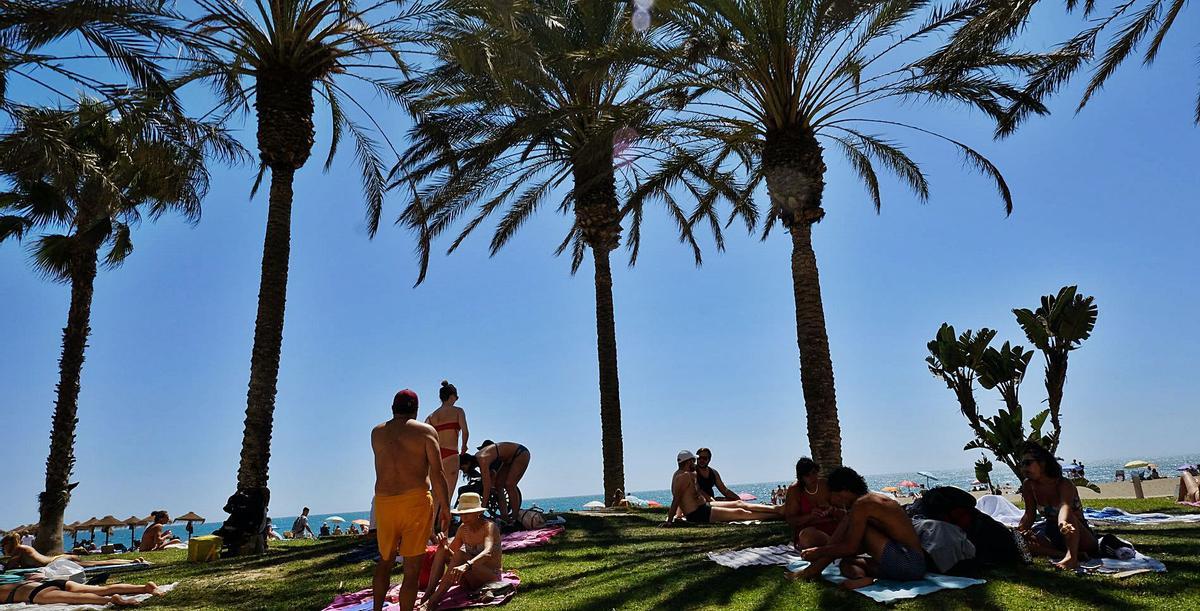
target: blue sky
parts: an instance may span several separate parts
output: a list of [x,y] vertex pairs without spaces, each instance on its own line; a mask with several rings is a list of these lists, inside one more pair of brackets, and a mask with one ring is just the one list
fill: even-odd
[[[1095,335],[1072,358],[1064,405],[1063,457],[1097,458],[1196,452],[1195,429],[1177,423],[1196,406],[1192,370],[1200,357],[1194,318],[1200,181],[1195,165],[1200,132],[1191,122],[1195,91],[1194,46],[1200,27],[1180,21],[1152,69],[1128,64],[1080,115],[1073,115],[1078,86],[1055,99],[1052,117],[1033,120],[1014,137],[994,143],[986,122],[958,107],[905,104],[876,111],[941,130],[976,146],[1001,167],[1014,191],[1016,211],[1007,219],[989,182],[965,170],[955,152],[927,138],[894,132],[931,177],[932,199],[924,206],[890,180],[879,216],[841,158],[827,155],[826,218],[814,232],[836,377],[846,463],[868,473],[967,466],[978,455],[960,450],[969,436],[952,394],[924,368],[925,345],[941,323],[999,329],[999,340],[1024,340],[1009,310],[1035,306],[1039,296],[1071,283],[1096,298],[1101,312]],[[391,393],[412,386],[422,398],[422,415],[434,407],[440,379],[457,383],[473,436],[525,443],[533,456],[523,487],[527,498],[595,493],[601,486],[593,289],[590,263],[571,278],[568,260],[550,256],[569,224],[548,210],[531,221],[502,253],[489,259],[483,234],[450,257],[435,257],[429,279],[416,289],[412,236],[390,225],[368,241],[355,171],[344,155],[328,175],[319,170],[328,131],[321,125],[314,159],[297,176],[288,307],[270,471],[274,513],[353,511],[368,506],[373,479],[368,430],[388,417]],[[124,267],[98,277],[80,407],[75,480],[81,481],[66,518],[142,514],[157,507],[215,517],[233,488],[240,445],[265,214],[265,198],[247,199],[253,168],[218,169],[198,227],[170,218],[135,231],[136,250]],[[698,270],[663,215],[650,213],[637,268],[616,267],[614,276],[628,490],[665,488],[678,448],[710,446],[727,482],[783,480],[807,446],[798,367],[788,241],[779,233],[764,243],[731,229],[726,253],[709,252]],[[68,291],[33,274],[22,246],[0,245],[0,381],[7,470],[0,525],[36,520]],[[1028,409],[1046,398],[1036,358],[1021,398]],[[1059,41],[1066,29],[1040,28],[1027,33],[1028,47]],[[399,111],[375,103],[394,135],[406,124]],[[17,86],[9,93],[28,102],[42,95]],[[999,406],[998,395],[979,393],[984,410]]]

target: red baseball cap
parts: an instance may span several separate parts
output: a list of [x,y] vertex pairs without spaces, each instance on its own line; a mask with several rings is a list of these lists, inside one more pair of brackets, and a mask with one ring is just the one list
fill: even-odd
[[394,413],[404,412],[405,413],[417,411],[419,403],[418,395],[412,389],[403,389],[395,394],[392,408]]

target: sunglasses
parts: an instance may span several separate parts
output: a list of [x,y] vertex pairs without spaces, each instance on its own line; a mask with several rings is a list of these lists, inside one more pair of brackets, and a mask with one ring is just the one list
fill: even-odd
[[1029,466],[1034,464],[1038,462],[1040,462],[1035,459],[1023,459],[1020,464],[1023,466]]

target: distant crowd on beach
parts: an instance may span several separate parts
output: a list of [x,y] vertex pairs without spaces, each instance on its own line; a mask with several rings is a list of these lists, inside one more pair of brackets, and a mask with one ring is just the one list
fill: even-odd
[[[1129,544],[1110,535],[1101,537],[1089,526],[1076,488],[1056,458],[1040,445],[1032,442],[1025,445],[1020,464],[1025,478],[1020,490],[1025,507],[1016,529],[1010,529],[976,508],[976,497],[956,487],[940,486],[925,490],[911,505],[903,506],[891,495],[870,491],[863,477],[850,467],[839,467],[822,476],[820,466],[805,456],[796,461],[796,483],[773,490],[770,505],[747,502],[727,487],[712,464],[712,451],[706,448],[679,451],[671,485],[672,500],[663,527],[724,522],[784,520],[792,527],[792,544],[809,566],[792,574],[793,578],[814,579],[835,562],[848,588],[860,588],[877,580],[916,581],[929,572],[946,572],[958,562],[980,558],[996,564],[1025,561],[1032,556],[1051,556],[1059,569],[1076,570],[1084,560],[1131,551]],[[1180,488],[1200,501],[1200,490],[1195,473],[1186,472]],[[973,556],[955,558],[953,552],[957,540],[970,540]],[[930,555],[930,540],[938,557]]]

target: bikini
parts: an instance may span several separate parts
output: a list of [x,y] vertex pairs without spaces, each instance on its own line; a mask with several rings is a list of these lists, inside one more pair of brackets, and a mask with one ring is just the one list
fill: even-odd
[[[815,528],[831,536],[836,530],[839,524],[837,520],[827,518],[821,520],[809,523],[809,527]],[[805,515],[810,514],[815,510],[815,506],[805,493],[798,492],[800,504],[800,513]]]
[[[457,434],[461,430],[461,426],[458,421],[454,421],[440,424],[433,425],[436,431],[453,431]],[[451,448],[439,447],[442,460],[457,455],[460,453],[455,449]]]
[[507,460],[502,459],[499,454],[498,444],[493,444],[497,446],[497,459],[491,463],[489,468],[494,474],[497,473],[505,466],[511,465],[517,458],[524,454],[528,454],[528,450],[523,444],[517,444],[518,446],[511,457]]
[[[67,580],[49,580],[41,583],[31,591],[27,598],[27,602],[31,604],[35,604],[35,599],[42,591],[50,588],[54,588],[65,591],[66,589]],[[25,582],[16,585],[9,593],[4,604],[15,604],[17,591],[23,586],[30,585],[35,582]]]
[[[1038,501],[1036,490],[1031,486],[1030,491],[1034,499],[1034,504],[1044,521],[1034,526],[1033,530],[1047,540],[1055,547],[1061,549],[1067,549],[1066,541],[1057,525],[1058,517],[1058,509],[1051,505],[1043,505]],[[1094,532],[1082,514],[1082,503],[1077,497],[1070,509],[1079,513],[1079,519],[1083,526],[1096,538]]]

